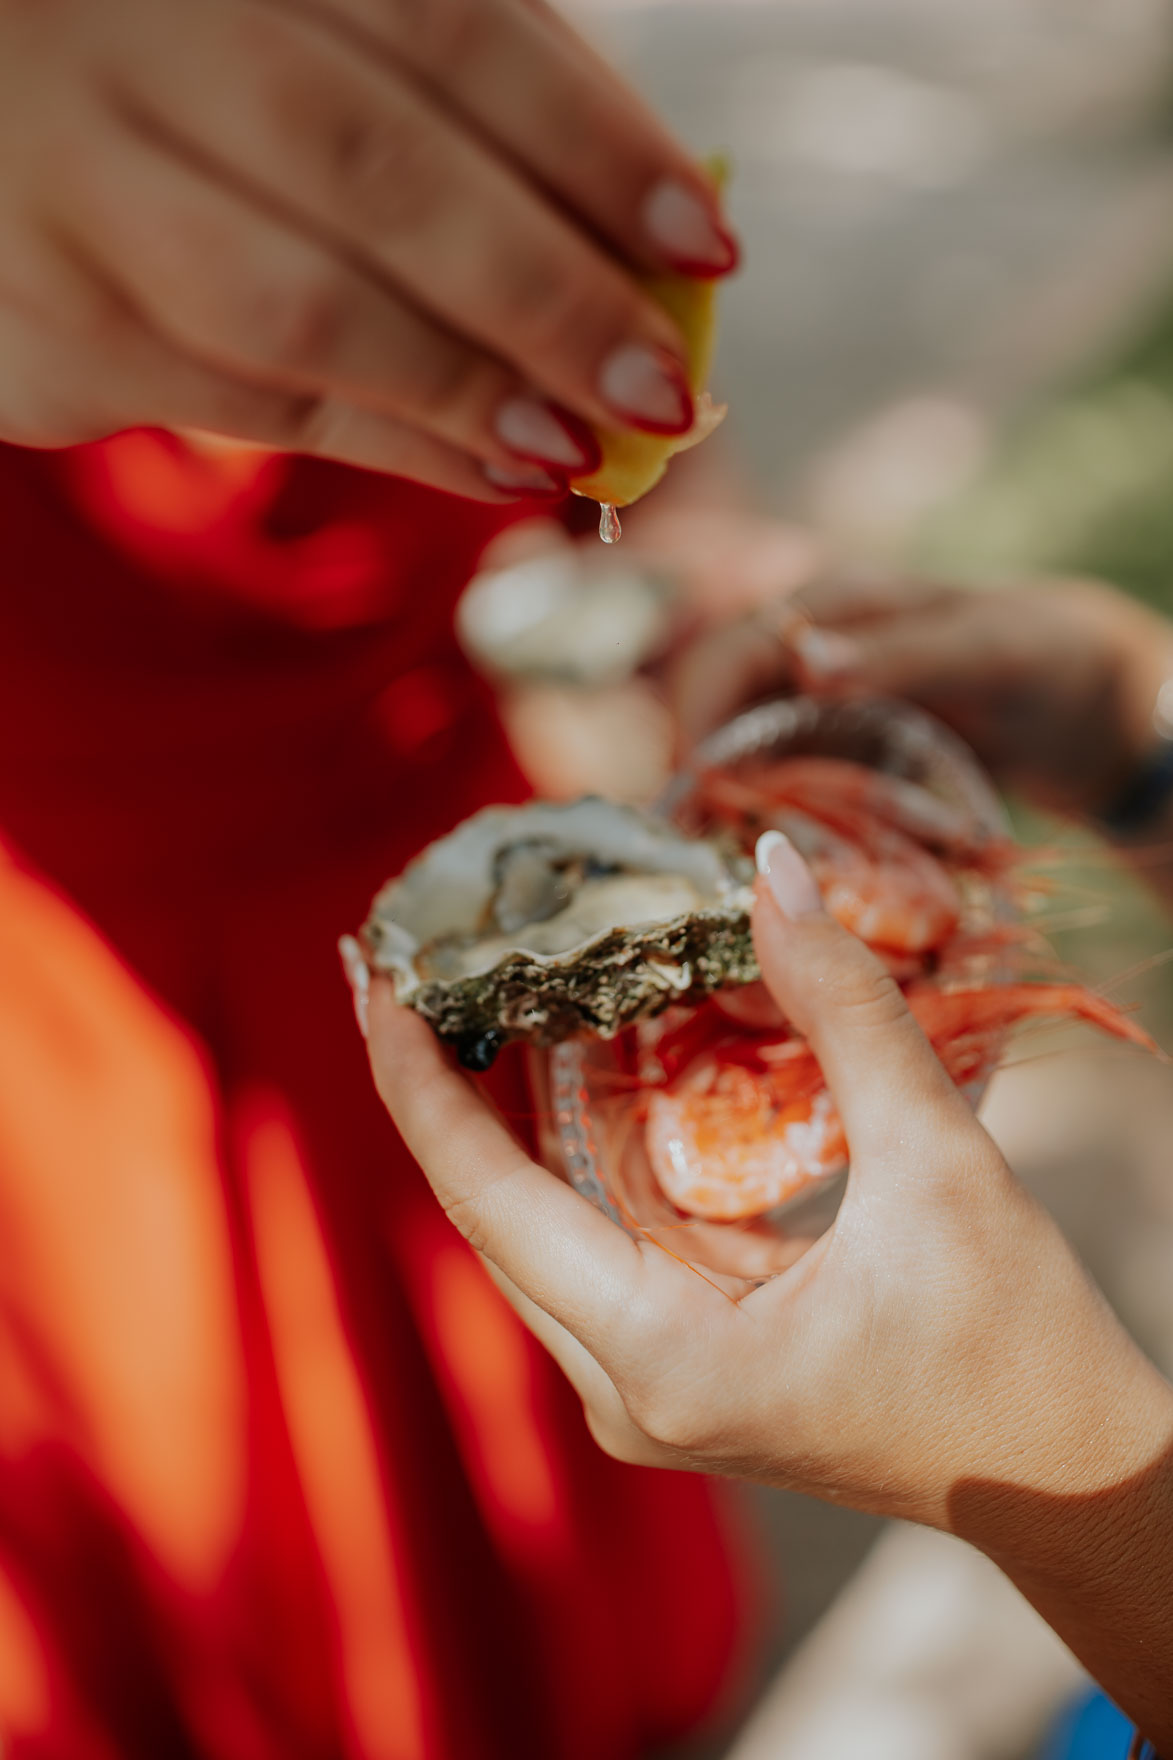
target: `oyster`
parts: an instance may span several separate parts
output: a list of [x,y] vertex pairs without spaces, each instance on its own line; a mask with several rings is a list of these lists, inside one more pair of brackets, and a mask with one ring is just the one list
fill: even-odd
[[674,1002],[699,1000],[725,983],[745,983],[758,976],[749,926],[751,865],[713,841],[690,838],[634,809],[589,796],[574,803],[485,809],[432,846],[378,894],[360,939],[372,970],[392,975],[398,999],[420,1012],[471,1068],[486,1068],[510,1038],[550,1045],[584,1031],[608,1039],[635,1019],[654,1015]]

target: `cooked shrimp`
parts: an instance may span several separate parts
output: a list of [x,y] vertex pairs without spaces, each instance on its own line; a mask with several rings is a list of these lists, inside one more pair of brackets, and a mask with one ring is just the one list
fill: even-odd
[[759,799],[794,805],[848,832],[862,824],[880,822],[960,865],[1000,868],[1017,860],[1017,853],[1010,840],[992,836],[977,822],[971,812],[902,777],[849,761],[829,757],[811,756],[786,759],[753,770],[751,784]]
[[1105,998],[1075,982],[1056,983],[1026,983],[945,989],[926,984],[909,986],[906,996],[909,1006],[956,1083],[964,1086],[985,1076],[997,1062],[1000,1049],[1010,1028],[1031,1017],[1080,1020],[1114,1037],[1156,1054],[1160,1049],[1140,1025]]
[[[764,828],[783,830],[808,861],[829,912],[873,947],[890,969],[950,1076],[963,1089],[983,1080],[997,1064],[1007,1033],[1030,1016],[1081,1019],[1124,1041],[1155,1050],[1145,1031],[1106,1000],[1074,982],[982,983],[1016,955],[1040,974],[1055,971],[1046,945],[1028,925],[993,921],[985,884],[971,894],[968,881],[999,880],[1021,859],[1010,841],[985,835],[969,814],[912,783],[837,759],[806,756],[732,772],[710,771],[701,778],[701,800],[708,813],[734,827],[748,850]],[[761,1216],[841,1170],[847,1155],[842,1126],[814,1054],[785,1024],[764,988],[756,986],[714,997],[699,1010],[677,1012],[639,1028],[636,1078],[644,1090],[626,1116],[642,1123],[648,1164],[663,1192],[684,1214],[725,1223]],[[976,915],[967,906],[972,895],[982,904]]]
[[943,947],[959,929],[963,898],[944,861],[925,845],[930,839],[957,850],[973,848],[973,836],[963,839],[964,815],[914,785],[837,759],[792,759],[756,770],[748,778],[710,771],[703,780],[703,797],[711,812],[740,829],[748,845],[763,828],[783,830],[811,866],[829,912],[873,947],[896,960],[899,976],[909,975],[904,956],[922,956]]
[[944,946],[959,928],[963,903],[956,883],[938,857],[902,833],[880,822],[861,823],[852,838],[800,809],[773,809],[764,823],[785,833],[811,867],[828,912],[872,947],[896,954],[923,954]]
[[[727,1034],[686,1063],[675,1079],[647,1096],[645,1144],[653,1174],[666,1195],[683,1212],[712,1221],[735,1221],[760,1215],[801,1194],[840,1170],[847,1156],[842,1126],[814,1055],[804,1041],[791,1035],[745,1035],[738,1041]],[[1117,1007],[1077,984],[1024,984],[945,990],[923,983],[908,990],[909,1005],[954,1081],[962,1088],[986,1077],[997,1063],[1007,1033],[1015,1024],[1032,1016],[1082,1020],[1113,1036],[1152,1051],[1157,1049],[1148,1034]]]
[[686,1088],[649,1095],[645,1145],[656,1177],[666,1196],[684,1212],[710,1220],[727,1221],[759,1215],[780,1205],[843,1162],[843,1131],[826,1088],[810,1096],[800,1091],[782,1100],[789,1087],[735,1065],[722,1067],[712,1058],[703,1070],[694,1072]]

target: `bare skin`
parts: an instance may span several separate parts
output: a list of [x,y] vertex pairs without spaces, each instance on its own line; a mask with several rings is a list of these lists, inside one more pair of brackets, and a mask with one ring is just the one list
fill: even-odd
[[853,1153],[848,1194],[833,1229],[793,1268],[736,1303],[651,1246],[630,1239],[527,1157],[418,1018],[397,1007],[385,983],[372,986],[369,1019],[371,1063],[380,1092],[454,1223],[473,1244],[577,1388],[595,1437],[608,1452],[629,1460],[747,1477],[954,1532],[986,1551],[1039,1609],[1097,1679],[1161,1746],[1173,1744],[1173,1391],[1119,1326],[1052,1222],[1024,1191],[931,1052],[892,981],[863,946],[820,911],[812,881],[795,861],[759,883],[754,936],[773,996],[811,1039],[842,1113]]
[[[1047,809],[1093,817],[1117,798],[1154,740],[1153,714],[1161,687],[1173,674],[1173,629],[1165,620],[1100,582],[1084,580],[1030,580],[1007,591],[967,589],[950,583],[892,574],[828,571],[750,617],[724,625],[682,657],[674,680],[676,704],[686,741],[693,742],[748,701],[781,689],[889,695],[917,702],[956,729],[995,776]],[[1173,897],[1173,869],[1153,876]]]
[[0,438],[30,447],[75,444],[138,424],[206,430],[263,446],[307,451],[414,478],[485,502],[559,492],[596,457],[590,425],[681,433],[692,423],[678,331],[636,285],[633,269],[725,274],[737,258],[712,183],[639,101],[540,0],[0,0]]

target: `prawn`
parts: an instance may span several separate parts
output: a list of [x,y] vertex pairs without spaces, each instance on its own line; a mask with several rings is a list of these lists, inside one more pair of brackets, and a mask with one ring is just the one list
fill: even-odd
[[1018,861],[1018,852],[1010,839],[988,832],[967,809],[897,775],[843,759],[807,755],[779,760],[748,772],[747,785],[759,802],[785,803],[819,817],[847,834],[864,825],[883,824],[933,851],[952,864],[996,873]]
[[763,829],[785,832],[810,866],[829,912],[877,951],[899,978],[911,976],[952,940],[962,925],[966,905],[960,878],[967,872],[996,878],[1009,866],[1014,846],[979,830],[970,814],[913,783],[842,759],[810,757],[787,759],[740,774],[708,769],[700,778],[700,801],[713,817],[734,828],[747,849]]
[[[810,865],[828,911],[875,949],[904,991],[907,1002],[951,1078],[962,1090],[976,1086],[996,1067],[1011,1028],[1031,1016],[1081,1020],[1122,1041],[1156,1051],[1150,1037],[1118,1007],[1060,973],[1036,929],[998,920],[991,902],[1023,855],[1009,839],[985,832],[973,815],[911,782],[843,760],[810,756],[700,774],[697,802],[703,817],[730,827],[748,854],[762,829],[778,829],[789,837]],[[647,1171],[680,1214],[710,1222],[749,1222],[800,1196],[844,1169],[848,1151],[842,1124],[811,1047],[786,1024],[766,992],[759,986],[717,994],[696,1010],[678,1009],[634,1029],[628,1082],[638,1091],[619,1100],[626,1146],[635,1140],[630,1121],[640,1123]],[[1016,954],[1042,982],[997,982]]]
[[[646,1095],[645,1146],[652,1173],[665,1195],[685,1214],[711,1221],[733,1222],[763,1215],[828,1179],[845,1166],[847,1146],[842,1124],[811,1048],[795,1035],[719,1036],[705,1051],[687,1056],[697,1041],[694,1021],[686,1039],[659,1051],[661,1066],[676,1073]],[[1157,1049],[1149,1035],[1119,1008],[1078,983],[1021,984],[944,989],[925,983],[907,990],[908,1005],[953,1081],[963,1088],[982,1080],[997,1064],[1009,1029],[1030,1016],[1082,1020],[1110,1035],[1153,1052]]]

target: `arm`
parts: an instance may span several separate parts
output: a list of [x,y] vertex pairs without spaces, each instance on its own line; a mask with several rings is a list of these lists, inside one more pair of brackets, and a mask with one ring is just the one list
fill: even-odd
[[1050,1220],[1023,1190],[935,1058],[890,979],[865,948],[822,913],[813,883],[793,852],[775,850],[760,886],[754,927],[762,968],[779,1003],[817,1051],[852,1147],[849,1189],[833,1228],[793,1267],[736,1303],[648,1244],[629,1239],[568,1188],[529,1161],[465,1079],[449,1067],[426,1025],[395,1006],[385,983],[373,985],[370,1012],[372,1062],[381,1093],[454,1222],[518,1293],[523,1314],[580,1390],[596,1439],[622,1458],[741,1475],[953,1532],[981,1548],[1016,1582],[1091,1671],[1157,1742],[1173,1748],[1173,1392],[1124,1333]]
[[952,1488],[949,1501],[949,1529],[985,1552],[1006,1574],[1107,1692],[1166,1753],[1173,1745],[1173,1393],[1134,1349],[1118,1355],[1106,1337],[1080,1377],[1085,1384],[1056,1430],[1045,1424],[1028,1445],[1032,1468],[1022,1483],[964,1478]]

